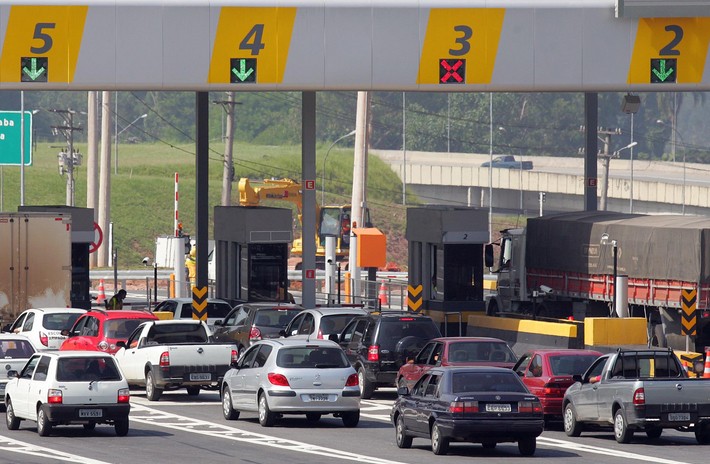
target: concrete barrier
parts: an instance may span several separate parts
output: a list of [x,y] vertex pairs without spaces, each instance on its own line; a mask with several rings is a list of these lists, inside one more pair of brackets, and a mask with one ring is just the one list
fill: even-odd
[[611,346],[634,345],[647,345],[647,323],[645,318],[635,318],[586,318],[584,325],[584,342],[586,346]]
[[469,316],[467,326],[467,336],[485,336],[498,338],[506,341],[513,350],[519,355],[528,350],[538,348],[584,348],[583,331],[583,323],[576,321],[552,322],[485,316]]

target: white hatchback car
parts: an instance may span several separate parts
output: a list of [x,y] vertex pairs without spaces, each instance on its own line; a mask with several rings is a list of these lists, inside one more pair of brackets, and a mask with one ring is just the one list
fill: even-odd
[[63,342],[67,337],[61,334],[62,330],[70,330],[76,321],[86,310],[74,308],[32,308],[21,313],[16,319],[10,327],[8,331],[12,333],[22,334],[30,340],[38,351],[53,350],[58,350]]
[[4,406],[5,387],[9,380],[7,373],[12,370],[19,371],[24,367],[28,360],[36,351],[29,339],[22,335],[4,333],[0,333],[0,367],[0,396],[0,405]]
[[300,339],[329,339],[329,335],[334,334],[339,334],[352,319],[357,316],[363,316],[368,314],[366,310],[360,308],[348,307],[321,307],[323,308],[307,309],[302,311],[292,320],[284,331],[284,336],[288,338]]
[[113,424],[117,436],[125,436],[129,431],[130,394],[128,385],[112,355],[105,353],[90,351],[59,351],[35,353],[20,372],[8,371],[10,379],[5,389],[6,421],[8,430],[18,430],[21,420],[29,420],[37,422],[37,431],[40,436],[48,436],[55,425],[82,424],[86,430],[93,430],[97,424]]

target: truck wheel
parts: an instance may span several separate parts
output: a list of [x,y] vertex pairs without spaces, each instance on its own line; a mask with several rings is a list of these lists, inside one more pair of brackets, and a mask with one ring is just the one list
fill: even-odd
[[652,439],[656,439],[660,437],[662,435],[663,429],[659,427],[653,427],[655,428],[650,428],[645,430],[645,432],[648,438]]
[[239,418],[240,412],[233,409],[233,404],[231,394],[227,385],[225,385],[222,395],[222,407],[223,415],[226,420],[235,420]]
[[397,417],[396,426],[396,443],[398,447],[404,449],[411,448],[413,437],[407,435],[406,430],[404,423],[403,417],[401,414]]
[[350,428],[356,427],[358,425],[360,417],[360,410],[354,411],[348,411],[342,413],[342,420],[345,427]]
[[260,424],[264,427],[270,427],[274,425],[276,421],[277,417],[274,413],[270,411],[266,397],[266,393],[261,393],[259,397],[258,404],[258,415]]
[[188,396],[195,396],[199,395],[200,391],[200,386],[187,386],[186,388]]
[[370,399],[374,391],[374,388],[371,382],[368,381],[364,370],[361,366],[357,371],[358,376],[358,380],[361,393],[361,399]]
[[577,421],[576,417],[576,413],[571,403],[568,403],[565,407],[564,411],[563,422],[564,429],[567,436],[574,437],[580,437],[582,430],[582,424]]
[[117,436],[122,437],[123,437],[127,435],[129,430],[129,421],[130,420],[127,419],[123,420],[116,420],[114,424],[115,432]]
[[9,430],[15,430],[19,429],[20,424],[21,420],[15,416],[14,411],[13,404],[8,397],[6,408],[6,425]]
[[531,456],[535,454],[536,448],[536,437],[525,437],[518,440],[518,445],[519,451],[522,456]]
[[432,427],[431,434],[431,442],[432,450],[435,455],[444,455],[448,452],[449,444],[449,439],[443,436],[439,427],[437,423],[434,423]]
[[37,412],[37,431],[40,436],[44,437],[50,434],[52,429],[52,425],[49,420],[45,411],[45,409],[42,405]]
[[699,444],[704,445],[710,444],[710,424],[698,424],[695,428],[695,435],[696,439]]
[[615,438],[618,443],[628,443],[632,440],[634,432],[629,428],[623,412],[620,407],[614,414],[614,432]]
[[149,401],[158,401],[162,394],[163,390],[157,387],[155,383],[154,376],[151,370],[146,375],[146,396]]

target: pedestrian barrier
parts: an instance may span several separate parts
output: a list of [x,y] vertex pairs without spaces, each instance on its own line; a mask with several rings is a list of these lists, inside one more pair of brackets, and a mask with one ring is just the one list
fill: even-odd
[[705,347],[705,362],[704,369],[703,378],[710,378],[710,347]]
[[105,302],[106,298],[104,284],[104,280],[100,278],[99,283],[98,290],[97,303],[102,304]]

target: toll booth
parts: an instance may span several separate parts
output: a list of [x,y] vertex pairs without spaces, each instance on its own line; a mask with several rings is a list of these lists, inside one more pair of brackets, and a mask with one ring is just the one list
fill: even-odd
[[230,207],[216,206],[214,212],[214,227],[216,268],[215,281],[215,297],[234,301],[287,301],[288,277],[287,264],[290,244],[293,240],[292,223],[292,213],[290,209],[264,207],[248,207],[236,206]]
[[94,223],[94,208],[87,208],[63,206],[19,206],[17,212],[45,212],[66,214],[71,215],[72,223],[71,241],[72,245],[71,255],[72,261],[72,281],[70,298],[72,307],[83,309],[91,309],[89,253],[90,247],[95,238]]
[[[433,312],[485,311],[483,286],[484,266],[484,247],[489,242],[488,211],[476,208],[434,205],[407,209],[406,237],[408,241],[409,261],[409,286],[408,305],[410,310],[422,310],[434,316]],[[446,319],[443,315],[439,320]]]

